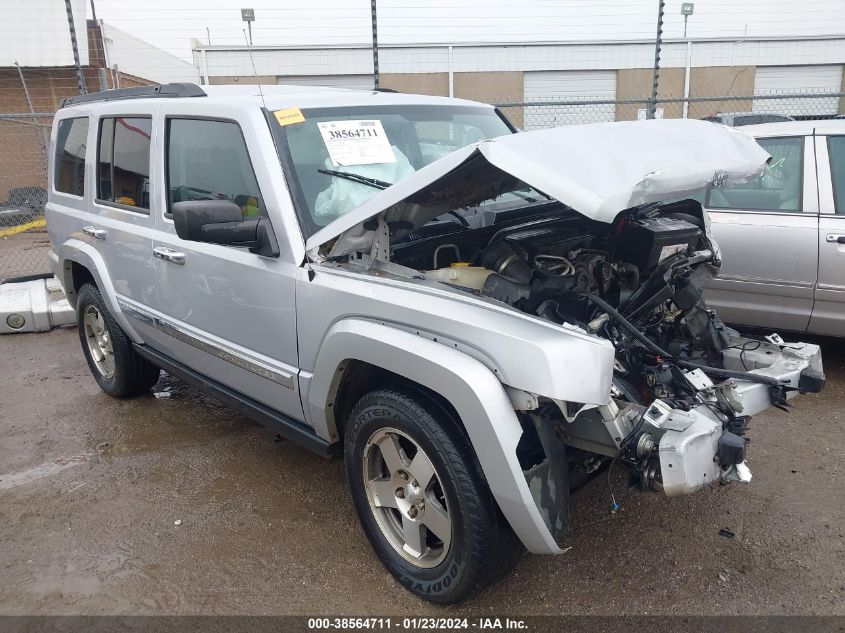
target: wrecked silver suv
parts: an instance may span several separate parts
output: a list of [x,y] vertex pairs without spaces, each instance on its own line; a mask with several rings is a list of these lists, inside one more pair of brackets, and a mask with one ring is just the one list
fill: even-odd
[[441,604],[461,600],[507,573],[522,552],[557,554],[568,523],[570,491],[610,468],[625,467],[643,488],[671,495],[690,493],[710,484],[751,478],[745,455],[749,417],[770,406],[782,407],[800,391],[819,391],[824,381],[818,346],[740,337],[703,303],[702,288],[718,271],[721,258],[700,205],[684,195],[704,187],[746,182],[758,175],[769,157],[749,136],[706,122],[668,120],[583,126],[519,133],[491,106],[458,100],[377,92],[276,88],[209,88],[177,84],[74,97],[56,114],[47,214],[54,269],[77,313],[81,345],[96,381],[109,393],[122,398],[148,390],[164,368],[324,456],[343,453],[351,496],[367,537],[384,565],[408,590]]

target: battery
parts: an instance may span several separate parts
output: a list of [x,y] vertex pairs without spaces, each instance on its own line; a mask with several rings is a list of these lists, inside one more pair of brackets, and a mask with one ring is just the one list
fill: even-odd
[[643,272],[649,272],[666,258],[679,253],[686,255],[697,243],[701,234],[698,227],[686,221],[662,216],[631,220],[624,224],[621,231],[616,237],[613,253],[614,260],[628,262],[634,264]]

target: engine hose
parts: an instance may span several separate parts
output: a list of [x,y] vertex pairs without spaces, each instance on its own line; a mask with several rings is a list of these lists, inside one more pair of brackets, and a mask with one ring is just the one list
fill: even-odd
[[700,369],[705,372],[725,378],[732,378],[779,387],[784,386],[781,382],[774,378],[751,373],[712,367],[679,359],[659,346],[651,340],[614,308],[598,296],[588,292],[573,290],[563,294],[582,296],[604,311],[621,326],[627,330],[637,340],[656,354],[673,360],[677,365],[690,369]]

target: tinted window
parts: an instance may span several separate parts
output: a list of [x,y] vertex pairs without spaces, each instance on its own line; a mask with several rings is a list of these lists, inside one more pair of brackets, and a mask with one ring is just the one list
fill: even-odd
[[231,200],[240,207],[245,217],[263,214],[264,206],[240,128],[236,123],[204,120],[170,119],[168,123],[167,160],[168,182],[168,210],[174,202],[197,200]]
[[748,183],[738,186],[711,190],[707,206],[714,209],[771,210],[797,212],[801,210],[803,157],[803,137],[758,139],[759,144],[773,157],[760,177]]
[[151,135],[151,119],[138,117],[101,118],[98,158],[98,199],[144,209],[149,209],[150,141]]
[[845,214],[845,136],[834,136],[828,138],[828,147],[830,159],[830,165],[835,205],[835,210],[837,214]]
[[54,186],[57,191],[84,197],[84,171],[88,129],[88,118],[75,118],[60,121],[57,130],[55,167],[54,172]]

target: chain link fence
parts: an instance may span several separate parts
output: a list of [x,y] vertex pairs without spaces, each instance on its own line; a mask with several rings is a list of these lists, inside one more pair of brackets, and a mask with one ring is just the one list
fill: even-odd
[[11,277],[46,272],[50,269],[46,256],[49,245],[44,218],[44,209],[47,199],[47,160],[52,114],[37,116],[22,113],[0,114],[0,280]]
[[[49,266],[46,255],[49,245],[44,218],[44,208],[47,197],[47,165],[52,112],[38,111],[37,107],[29,111],[0,111],[0,281],[13,277],[48,272]],[[657,116],[665,118],[712,118],[725,113],[748,113],[751,118],[742,123],[765,122],[764,116],[772,114],[799,119],[829,119],[845,112],[845,92],[831,93],[803,93],[732,96],[680,97],[660,97],[655,102]],[[651,100],[647,98],[618,100],[568,97],[498,104],[500,108],[516,126],[526,130],[600,122],[644,119]]]
[[[706,119],[730,122],[720,115],[731,113],[743,113],[741,123],[745,125],[789,118],[801,120],[829,119],[845,113],[845,92],[802,92],[747,95],[730,95],[683,97],[660,97],[654,101],[657,118],[682,118]],[[640,120],[645,119],[648,108],[652,102],[651,98],[628,99],[608,99],[570,96],[559,98],[550,97],[541,100],[501,103],[497,105],[517,127],[526,130],[603,122]]]

